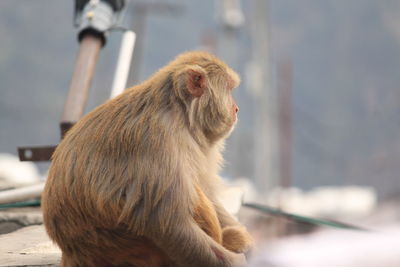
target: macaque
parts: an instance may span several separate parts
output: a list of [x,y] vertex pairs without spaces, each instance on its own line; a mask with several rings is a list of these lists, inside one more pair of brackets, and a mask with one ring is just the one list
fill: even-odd
[[244,254],[251,246],[251,238],[245,229],[225,211],[216,197],[221,183],[218,173],[222,160],[221,152],[225,139],[231,132],[237,120],[238,108],[232,96],[232,91],[240,82],[237,74],[220,60],[205,52],[187,52],[182,54],[147,80],[99,106],[82,118],[66,135],[55,151],[42,198],[45,226],[50,238],[56,242],[62,251],[62,267],[77,266],[93,267],[104,266],[135,266],[140,267],[189,266],[202,267],[245,266]]

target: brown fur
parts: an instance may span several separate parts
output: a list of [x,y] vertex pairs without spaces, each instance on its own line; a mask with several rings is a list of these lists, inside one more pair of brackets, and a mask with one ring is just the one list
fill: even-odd
[[219,178],[217,174],[222,160],[221,152],[224,140],[235,124],[237,107],[231,95],[231,89],[239,84],[239,77],[220,60],[205,52],[189,52],[181,55],[146,81],[98,107],[83,118],[69,131],[54,153],[42,199],[45,225],[49,236],[62,248],[62,266],[138,266],[142,267],[171,266],[240,266],[245,263],[243,255],[231,252],[221,245],[222,238],[226,238],[221,229],[239,224],[221,207],[216,198]]
[[214,206],[201,190],[199,187],[196,187],[199,196],[199,200],[198,205],[195,211],[194,219],[201,229],[211,237],[217,242],[222,245],[229,250],[238,253],[243,253],[247,251],[250,247],[252,243],[252,238],[243,226],[233,224],[222,229]]
[[194,219],[199,226],[203,231],[217,242],[217,243],[222,244],[222,230],[215,210],[212,203],[210,201],[201,190],[199,187],[195,187],[198,195],[198,204],[195,210]]
[[231,251],[238,253],[243,253],[248,251],[253,242],[252,238],[244,227],[237,225],[234,226],[229,226],[223,229],[222,236],[222,243],[224,247]]

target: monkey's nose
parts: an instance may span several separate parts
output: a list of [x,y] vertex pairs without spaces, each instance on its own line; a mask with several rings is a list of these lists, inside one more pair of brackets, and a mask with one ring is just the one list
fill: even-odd
[[235,108],[235,112],[238,113],[239,109],[237,105]]

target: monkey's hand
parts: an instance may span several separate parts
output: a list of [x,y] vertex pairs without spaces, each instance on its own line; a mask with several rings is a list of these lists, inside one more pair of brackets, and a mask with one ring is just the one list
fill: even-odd
[[223,228],[222,233],[222,242],[224,247],[231,251],[238,253],[244,253],[248,251],[251,247],[253,243],[253,241],[250,235],[245,228],[239,225],[234,225],[236,226],[230,226]]

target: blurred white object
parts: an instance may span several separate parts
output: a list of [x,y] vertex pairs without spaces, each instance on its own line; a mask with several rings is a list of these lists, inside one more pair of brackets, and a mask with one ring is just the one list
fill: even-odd
[[18,157],[10,154],[0,153],[0,186],[5,187],[10,186],[17,186],[31,184],[36,183],[40,181],[40,174],[36,166],[31,162],[20,162]]
[[229,181],[228,185],[234,187],[239,187],[243,192],[243,196],[242,198],[243,202],[254,202],[258,199],[258,195],[256,189],[255,191],[255,186],[253,182],[249,179],[245,177],[240,177]]
[[240,209],[243,202],[252,201],[256,199],[256,191],[253,184],[249,179],[245,178],[238,178],[230,181],[225,185],[225,189],[218,195],[219,199],[226,210],[231,214],[235,216],[237,215]]
[[227,26],[233,28],[238,28],[244,25],[245,19],[241,6],[241,4],[240,0],[222,0],[222,15],[223,23]]
[[224,208],[232,215],[236,216],[241,206],[243,197],[243,190],[239,187],[229,187],[222,191],[218,196]]
[[135,43],[136,38],[136,34],[132,31],[125,31],[122,38],[121,43],[120,51],[117,64],[116,70],[114,75],[114,79],[112,87],[111,94],[110,98],[117,96],[125,90],[128,77]]
[[245,65],[245,77],[246,85],[245,87],[253,97],[258,97],[261,95],[261,91],[263,80],[263,75],[262,70],[258,64],[254,61],[251,61]]
[[250,261],[249,267],[322,267],[383,267],[396,267],[400,266],[400,226],[398,225],[381,232],[362,232],[343,230],[334,230],[317,232],[312,234],[280,239],[280,240],[269,244],[257,251]]
[[281,189],[276,189],[268,195],[267,202],[270,205],[276,207],[280,207],[287,212],[290,212],[310,216],[317,216],[329,218],[355,218],[368,215],[373,211],[377,203],[377,197],[374,189],[370,187],[350,186],[344,187],[318,187],[308,192],[304,192],[297,188]]
[[38,198],[42,195],[41,194],[43,191],[45,183],[44,182],[42,183],[23,187],[4,191],[0,191],[0,204],[5,204],[17,202],[30,200],[31,199]]

